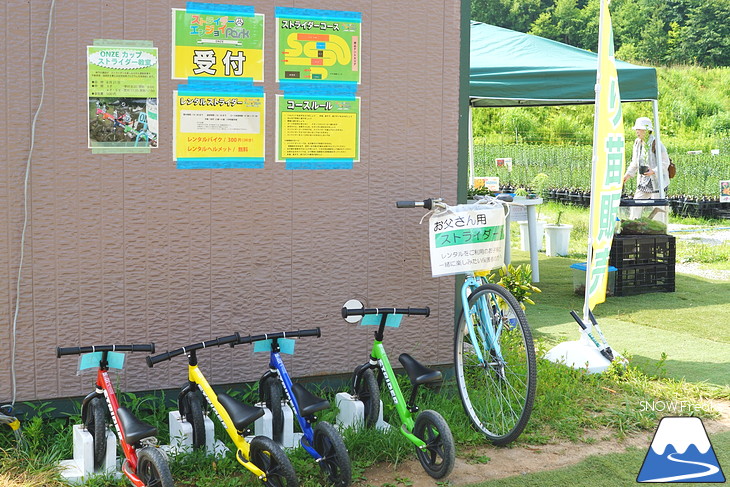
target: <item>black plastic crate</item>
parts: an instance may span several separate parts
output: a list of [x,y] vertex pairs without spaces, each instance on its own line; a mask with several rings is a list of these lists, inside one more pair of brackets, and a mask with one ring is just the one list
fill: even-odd
[[615,296],[624,296],[656,292],[675,292],[675,268],[673,262],[671,265],[667,264],[653,264],[637,266],[631,266],[616,270],[615,288],[614,292]]
[[610,256],[609,264],[615,267],[619,270],[628,266],[658,264],[671,265],[673,269],[676,259],[676,240],[674,236],[666,235],[616,235],[613,240]]

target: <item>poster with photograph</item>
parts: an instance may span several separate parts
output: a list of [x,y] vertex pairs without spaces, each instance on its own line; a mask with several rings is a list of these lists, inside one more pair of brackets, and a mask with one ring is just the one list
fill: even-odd
[[158,111],[157,107],[158,93],[158,61],[157,48],[128,46],[121,47],[107,46],[87,46],[88,87],[88,147],[94,149],[112,149],[123,153],[158,147]]

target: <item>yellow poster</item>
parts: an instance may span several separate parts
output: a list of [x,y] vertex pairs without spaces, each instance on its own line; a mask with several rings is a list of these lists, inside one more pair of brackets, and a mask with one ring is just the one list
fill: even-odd
[[230,168],[237,167],[256,168],[263,167],[264,159],[264,132],[265,100],[263,94],[259,96],[205,96],[198,93],[175,93],[175,157],[178,169],[213,168]]

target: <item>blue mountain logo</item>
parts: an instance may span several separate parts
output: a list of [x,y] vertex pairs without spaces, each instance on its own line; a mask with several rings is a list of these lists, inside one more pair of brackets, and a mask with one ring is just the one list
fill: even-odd
[[667,483],[676,482],[685,482],[722,483],[726,481],[701,419],[694,417],[665,417],[660,422],[637,478],[637,482]]

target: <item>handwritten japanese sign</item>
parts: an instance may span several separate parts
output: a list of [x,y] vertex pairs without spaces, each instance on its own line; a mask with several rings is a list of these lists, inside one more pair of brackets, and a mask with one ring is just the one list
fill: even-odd
[[263,53],[264,45],[264,14],[245,15],[234,13],[229,15],[173,9],[173,37],[174,41],[172,75],[173,79],[183,79],[188,77],[221,78],[251,78],[255,81],[263,81],[264,61]]
[[501,206],[489,206],[476,204],[455,206],[443,211],[434,212],[429,220],[430,251],[432,275],[435,277],[484,270],[489,270],[502,267],[504,259],[505,234],[504,230],[505,218],[504,211]]

